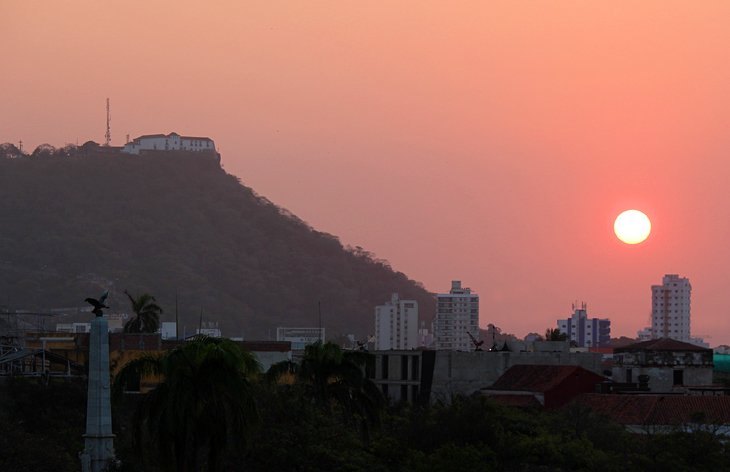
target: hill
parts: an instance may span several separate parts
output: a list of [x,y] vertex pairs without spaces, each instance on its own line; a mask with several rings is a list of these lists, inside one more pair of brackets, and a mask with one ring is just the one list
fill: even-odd
[[256,193],[219,167],[218,156],[169,151],[134,157],[88,144],[80,148],[68,147],[58,151],[48,147],[29,156],[13,154],[11,145],[0,146],[0,305],[31,310],[84,306],[83,299],[110,287],[112,311],[127,311],[123,290],[153,293],[165,310],[162,320],[174,320],[176,292],[181,323],[190,332],[197,326],[201,310],[206,321],[218,321],[225,335],[250,338],[274,338],[276,326],[317,326],[319,301],[328,338],[349,332],[361,337],[373,333],[373,306],[384,303],[393,291],[419,301],[421,318],[429,323],[435,310],[435,298],[420,285],[360,248],[345,248],[335,236],[318,231]]

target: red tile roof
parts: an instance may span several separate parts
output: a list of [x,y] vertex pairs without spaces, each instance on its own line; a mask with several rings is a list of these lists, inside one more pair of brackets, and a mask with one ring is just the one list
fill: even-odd
[[490,390],[501,390],[543,392],[551,390],[572,377],[590,376],[595,377],[598,382],[601,377],[579,366],[551,365],[515,365],[510,368],[501,376],[497,380],[490,388]]
[[695,351],[700,352],[712,350],[710,349],[698,346],[688,343],[668,338],[661,338],[632,344],[614,349],[614,353],[638,351]]
[[588,406],[597,413],[604,414],[620,424],[631,425],[678,425],[687,423],[724,424],[730,423],[730,396],[668,395],[582,394],[575,402]]

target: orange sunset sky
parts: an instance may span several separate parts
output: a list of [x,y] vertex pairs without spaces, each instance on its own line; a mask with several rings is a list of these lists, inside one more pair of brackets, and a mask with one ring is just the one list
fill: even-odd
[[[451,279],[460,279],[481,295],[480,325],[492,323],[519,336],[555,326],[555,319],[568,317],[573,300],[588,302],[589,315],[612,318],[612,335],[631,335],[649,323],[651,288],[667,272],[689,277],[692,284],[692,334],[711,335],[711,346],[730,342],[730,66],[730,1],[495,1],[469,2],[103,1],[47,2],[0,0],[0,142],[22,140],[27,151],[44,142],[57,146],[90,140],[104,142],[106,96],[112,102],[112,144],[123,145],[126,136],[166,132],[211,136],[220,149],[225,169],[277,204],[287,208],[318,229],[339,236],[344,244],[361,245],[436,292],[448,291]],[[612,233],[613,218],[626,208],[638,208],[650,216],[654,229],[647,242],[633,247],[620,243]]]

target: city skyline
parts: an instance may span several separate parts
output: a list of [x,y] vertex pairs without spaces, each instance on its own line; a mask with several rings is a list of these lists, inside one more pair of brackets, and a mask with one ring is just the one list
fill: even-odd
[[[590,300],[592,310],[612,320],[612,336],[633,336],[651,320],[649,288],[663,274],[679,273],[693,281],[692,333],[711,334],[710,345],[730,344],[730,330],[724,310],[730,303],[723,279],[730,257],[723,244],[730,234],[730,206],[724,203],[724,183],[730,175],[726,129],[730,124],[730,66],[722,60],[730,46],[730,4],[718,1],[678,4],[650,0],[639,4],[498,2],[437,4],[347,5],[338,3],[257,5],[222,2],[202,8],[185,2],[102,4],[80,1],[38,8],[21,2],[6,2],[0,10],[8,25],[0,31],[0,46],[8,66],[0,81],[0,142],[23,142],[27,151],[43,143],[104,142],[106,97],[111,99],[111,144],[144,134],[176,132],[214,139],[227,172],[318,229],[338,236],[345,245],[362,246],[437,294],[454,278],[467,281],[481,299],[481,329],[491,323],[519,337],[552,326],[570,299]],[[617,240],[612,228],[616,215],[629,208],[644,211],[652,221],[652,232],[645,242],[630,247]]]

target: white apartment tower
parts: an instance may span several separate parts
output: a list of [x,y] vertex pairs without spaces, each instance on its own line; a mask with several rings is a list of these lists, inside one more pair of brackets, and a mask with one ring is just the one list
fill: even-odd
[[575,343],[578,347],[604,347],[610,344],[610,319],[588,318],[587,306],[584,301],[579,307],[575,302],[572,307],[573,313],[570,318],[557,320],[557,327],[560,332],[566,334],[568,340]]
[[686,342],[691,342],[690,335],[690,306],[691,286],[689,280],[676,274],[668,274],[663,277],[662,285],[655,285],[651,286],[652,294],[652,321],[651,334],[652,338],[670,338]]
[[398,293],[393,293],[390,301],[382,305],[375,307],[375,350],[409,350],[418,347],[419,336],[418,329],[418,305],[416,300],[400,300]]
[[434,323],[435,349],[440,350],[454,350],[469,351],[473,346],[470,335],[479,338],[479,296],[468,288],[462,288],[461,281],[454,280],[449,294],[437,294],[437,311]]

